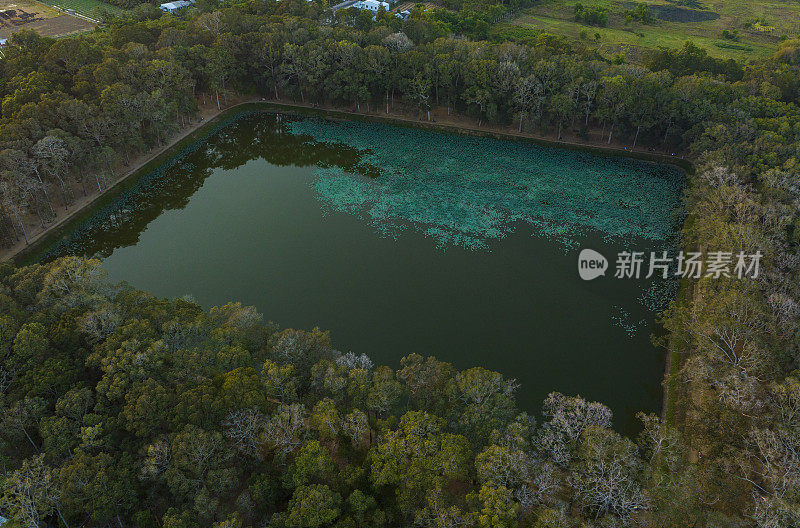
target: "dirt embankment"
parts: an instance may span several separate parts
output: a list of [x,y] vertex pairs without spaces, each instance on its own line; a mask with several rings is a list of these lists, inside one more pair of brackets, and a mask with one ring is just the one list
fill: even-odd
[[231,106],[252,100],[253,99],[229,99],[230,105],[217,110],[216,104],[201,105],[196,118],[190,122],[162,146],[152,149],[133,158],[128,166],[117,166],[114,171],[114,177],[101,192],[95,187],[88,191],[86,197],[80,192],[75,193],[76,198],[66,209],[62,206],[54,207],[56,215],[55,219],[43,227],[37,218],[30,214],[23,220],[27,234],[28,243],[22,238],[13,246],[0,249],[0,261],[11,259],[30,247],[35,245],[89,207],[98,199],[120,182],[126,179],[154,158],[170,148],[187,136],[197,130]]

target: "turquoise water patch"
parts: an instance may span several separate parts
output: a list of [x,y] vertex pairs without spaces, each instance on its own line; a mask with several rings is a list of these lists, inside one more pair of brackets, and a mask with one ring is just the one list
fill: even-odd
[[323,167],[316,170],[313,186],[320,200],[332,210],[363,216],[371,221],[376,231],[384,236],[394,236],[409,225],[435,240],[439,246],[457,245],[473,249],[486,249],[489,241],[505,238],[519,221],[532,225],[535,235],[561,241],[568,247],[574,247],[576,236],[597,230],[613,240],[642,239],[659,242],[666,241],[675,231],[675,214],[680,208],[682,173],[676,168],[619,157],[611,157],[490,138],[470,137],[374,123],[336,122],[317,119],[289,121],[286,126],[291,133],[321,143],[345,145],[363,152],[354,172],[378,176],[374,178],[360,177],[339,167]]

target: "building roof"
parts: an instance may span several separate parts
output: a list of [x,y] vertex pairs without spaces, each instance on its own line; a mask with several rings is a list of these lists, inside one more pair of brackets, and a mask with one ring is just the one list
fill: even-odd
[[160,7],[163,10],[176,10],[185,7],[194,3],[194,0],[177,0],[170,2],[161,4]]

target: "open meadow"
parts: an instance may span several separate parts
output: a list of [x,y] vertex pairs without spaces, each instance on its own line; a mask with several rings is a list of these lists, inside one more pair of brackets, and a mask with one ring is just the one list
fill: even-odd
[[123,11],[119,7],[97,0],[41,0],[43,3],[61,10],[66,11],[71,10],[80,15],[96,19],[100,10],[104,10],[113,13],[117,13]]
[[800,32],[800,3],[787,1],[755,0],[745,2],[733,0],[700,1],[692,0],[643,0],[648,5],[652,21],[645,23],[627,16],[629,11],[636,7],[636,3],[624,0],[586,0],[581,3],[585,9],[598,8],[606,10],[607,21],[604,27],[575,21],[576,0],[545,0],[536,6],[520,11],[516,17],[493,28],[492,32],[496,37],[511,36],[523,40],[527,34],[533,35],[540,31],[567,36],[585,42],[588,47],[597,49],[606,56],[622,53],[635,56],[645,50],[660,47],[680,47],[687,39],[706,49],[712,57],[746,60],[765,56],[774,52],[782,39],[796,37]]

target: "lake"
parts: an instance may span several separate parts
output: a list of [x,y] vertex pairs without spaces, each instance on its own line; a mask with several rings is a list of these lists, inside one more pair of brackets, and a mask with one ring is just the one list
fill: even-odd
[[[88,220],[48,253],[99,256],[111,277],[166,298],[190,294],[205,307],[236,301],[251,305],[283,327],[329,329],[337,349],[368,354],[375,363],[397,367],[402,356],[412,353],[433,355],[462,369],[480,365],[519,380],[518,402],[524,409],[535,412],[548,392],[555,390],[604,402],[614,410],[617,426],[631,431],[636,410],[659,412],[664,354],[651,344],[657,311],[675,292],[672,282],[613,278],[616,253],[625,249],[650,252],[675,247],[684,175],[675,168],[633,160],[503,140],[458,135],[375,123],[343,122],[259,112],[240,116],[161,169],[140,179],[137,185]],[[577,276],[577,253],[587,247],[607,256],[612,270],[606,276],[588,283]]]

